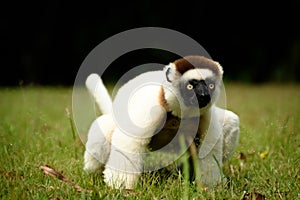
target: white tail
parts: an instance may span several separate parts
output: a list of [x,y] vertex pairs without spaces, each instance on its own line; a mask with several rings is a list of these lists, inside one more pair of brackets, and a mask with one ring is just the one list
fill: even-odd
[[89,75],[86,81],[86,86],[90,94],[91,94],[100,110],[102,114],[108,114],[112,112],[112,101],[110,96],[107,90],[102,81],[102,80],[98,74],[93,74]]

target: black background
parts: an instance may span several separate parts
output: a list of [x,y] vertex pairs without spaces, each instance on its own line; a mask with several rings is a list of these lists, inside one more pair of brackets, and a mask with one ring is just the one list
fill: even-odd
[[[0,85],[34,84],[39,85],[73,85],[78,70],[84,59],[92,49],[104,40],[116,34],[129,29],[148,26],[163,27],[179,31],[194,39],[204,47],[214,60],[219,61],[225,70],[224,76],[229,80],[253,82],[257,83],[269,81],[300,81],[300,50],[299,11],[300,5],[299,1],[275,1],[269,2],[241,1],[237,2],[227,1],[159,1],[140,1],[136,2],[130,1],[114,2],[99,1],[98,3],[54,1],[49,2],[31,3],[25,2],[21,3],[13,2],[8,5],[3,5],[1,15],[1,66]],[[122,69],[107,74],[114,79],[130,66],[150,62],[156,62],[166,64],[172,61],[173,57],[166,55],[160,57],[158,53],[145,50],[134,52],[123,56],[113,64],[120,67],[122,62]]]

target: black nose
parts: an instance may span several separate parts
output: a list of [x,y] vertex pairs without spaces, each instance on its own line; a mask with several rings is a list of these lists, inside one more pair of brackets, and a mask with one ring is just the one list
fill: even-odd
[[206,93],[202,93],[204,94],[197,95],[198,102],[199,108],[203,108],[204,107],[208,104],[210,103],[211,99],[210,94]]
[[195,91],[198,103],[199,108],[203,108],[204,107],[208,104],[209,104],[211,100],[211,96],[207,85],[205,82],[206,81],[200,80],[195,89]]

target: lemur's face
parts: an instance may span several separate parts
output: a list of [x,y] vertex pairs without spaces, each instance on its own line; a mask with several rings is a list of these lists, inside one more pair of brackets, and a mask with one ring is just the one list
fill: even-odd
[[210,104],[212,100],[212,96],[214,95],[215,89],[215,84],[216,84],[214,80],[210,78],[202,79],[204,78],[193,78],[191,79],[186,79],[188,80],[183,79],[179,84],[181,96],[183,97],[184,104],[187,106],[194,106],[192,107],[198,106],[199,108],[203,108]]
[[[175,78],[170,78],[175,88],[178,88],[184,104],[188,107],[196,107],[203,108],[211,106],[215,102],[218,97],[219,93],[219,86],[222,79],[222,75],[223,71],[220,65],[214,61],[210,59],[200,56],[193,56],[191,57],[187,57],[183,59],[178,60],[173,63],[177,73],[173,73]],[[170,71],[166,72],[171,75]]]

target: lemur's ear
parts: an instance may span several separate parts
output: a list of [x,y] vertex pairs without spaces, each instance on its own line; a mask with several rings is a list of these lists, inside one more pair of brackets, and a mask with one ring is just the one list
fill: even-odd
[[220,77],[222,77],[224,72],[222,67],[219,62],[215,61],[214,61],[217,65]]
[[166,75],[166,78],[168,82],[172,82],[175,81],[180,78],[181,74],[177,71],[176,66],[174,63],[170,63],[169,65],[165,66],[164,71]]

